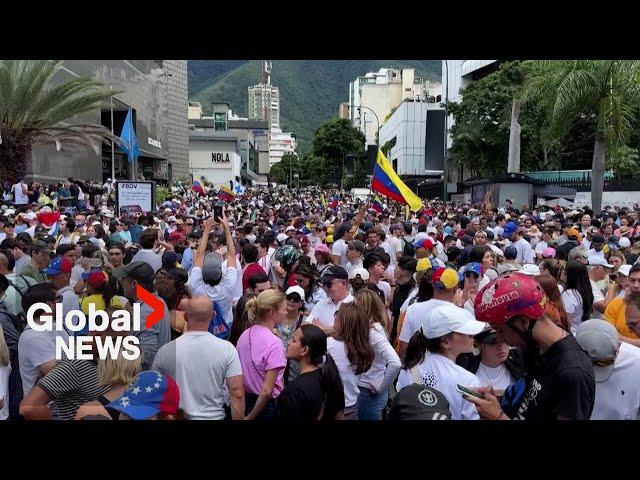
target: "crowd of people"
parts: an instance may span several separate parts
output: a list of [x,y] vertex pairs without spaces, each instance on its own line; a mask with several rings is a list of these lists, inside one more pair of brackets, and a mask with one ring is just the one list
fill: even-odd
[[[607,207],[602,211],[544,206],[515,208],[510,200],[499,206],[462,204],[426,198],[420,211],[411,212],[397,202],[358,199],[339,191],[253,187],[232,198],[215,190],[202,194],[185,187],[173,188],[173,197],[147,213],[119,213],[113,200],[113,181],[102,185],[70,179],[58,185],[5,184],[0,214],[0,419],[115,420],[212,420],[311,421],[316,420],[637,419],[640,406],[640,208]],[[143,327],[129,331],[45,330],[32,328],[25,314],[35,304],[61,305],[62,313],[95,309],[113,316],[138,304]],[[56,339],[90,335],[96,338],[135,335],[142,353],[133,359],[121,353],[110,359],[56,359]],[[164,306],[162,317],[147,329],[143,326],[155,310],[143,299],[140,286]],[[44,314],[36,314],[33,323],[45,324]]]

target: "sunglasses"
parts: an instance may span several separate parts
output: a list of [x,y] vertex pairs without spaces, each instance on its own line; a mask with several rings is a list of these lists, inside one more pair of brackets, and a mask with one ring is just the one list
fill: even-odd
[[301,302],[300,296],[297,294],[291,294],[286,296],[286,300],[288,301],[295,302]]
[[467,278],[479,278],[479,275],[477,273],[473,272],[465,272],[464,277]]
[[322,281],[321,286],[326,289],[330,289],[332,287],[333,281],[329,281],[327,282],[323,282]]

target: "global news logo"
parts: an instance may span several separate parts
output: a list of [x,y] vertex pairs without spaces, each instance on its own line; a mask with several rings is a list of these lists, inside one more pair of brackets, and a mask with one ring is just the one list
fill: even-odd
[[[141,318],[141,303],[133,303],[132,310],[120,309],[113,311],[110,316],[105,310],[96,310],[94,303],[89,305],[87,316],[82,310],[72,310],[64,314],[62,304],[57,302],[54,309],[47,303],[36,303],[29,307],[26,316],[29,327],[35,331],[61,332],[66,331],[70,333],[69,337],[56,335],[55,356],[57,360],[67,359],[72,360],[94,360],[96,356],[100,359],[117,359],[121,355],[128,360],[135,360],[141,355],[139,338],[129,333],[151,328],[164,318],[164,303],[151,293],[138,284],[136,288],[137,297],[153,309],[147,317],[143,328]],[[108,330],[116,335],[100,335]],[[79,332],[86,332],[80,335],[74,335]]]

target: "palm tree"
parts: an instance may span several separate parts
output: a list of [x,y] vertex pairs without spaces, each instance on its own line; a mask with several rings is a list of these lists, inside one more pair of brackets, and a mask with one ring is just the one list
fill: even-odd
[[[64,149],[91,146],[97,153],[101,140],[111,139],[111,132],[102,126],[93,124],[68,124],[64,121],[78,114],[102,108],[110,96],[122,92],[109,90],[100,82],[89,78],[79,77],[58,86],[49,85],[56,72],[62,67],[62,62],[46,60],[0,60],[0,177],[4,180],[14,180],[23,178],[30,160],[33,146],[44,143],[55,143],[58,151]],[[112,138],[120,143],[118,137]]]
[[533,69],[525,88],[525,97],[530,100],[535,99],[548,113],[550,121],[549,129],[559,139],[569,131],[576,120],[593,116],[598,123],[594,139],[591,182],[592,194],[592,208],[596,213],[601,210],[604,175],[605,153],[608,148],[620,147],[627,141],[640,104],[640,62],[619,60],[558,60],[533,62]]

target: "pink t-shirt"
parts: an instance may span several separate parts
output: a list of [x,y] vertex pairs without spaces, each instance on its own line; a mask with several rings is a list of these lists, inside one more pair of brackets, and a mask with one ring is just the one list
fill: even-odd
[[284,387],[283,377],[286,364],[285,350],[282,341],[269,328],[259,325],[254,325],[242,333],[237,343],[237,349],[243,373],[243,380],[245,391],[257,395],[261,392],[267,370],[279,369],[273,394],[273,398],[278,397]]

